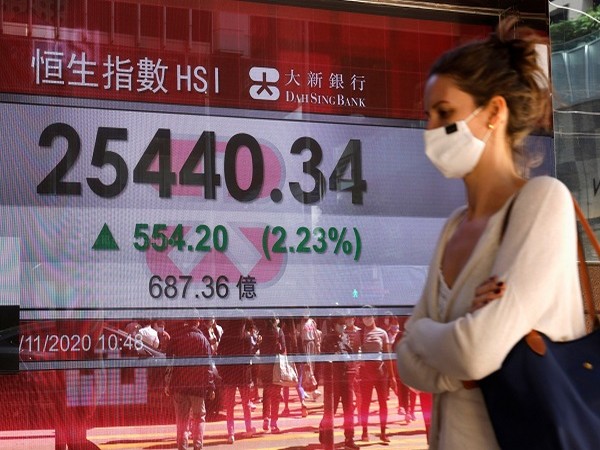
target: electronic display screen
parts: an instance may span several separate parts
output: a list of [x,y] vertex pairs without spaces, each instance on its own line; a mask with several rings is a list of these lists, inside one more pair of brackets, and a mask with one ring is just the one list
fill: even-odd
[[[149,342],[140,329],[160,322],[169,333],[192,316],[224,323],[242,319],[299,321],[311,315],[325,332],[327,321],[339,316],[407,316],[419,298],[440,229],[453,210],[465,203],[463,182],[445,179],[425,157],[422,134],[426,123],[420,98],[430,64],[443,50],[491,31],[486,25],[228,0],[193,2],[142,2],[90,0],[83,2],[4,2],[0,41],[0,235],[0,294],[2,356],[3,386],[8,399],[34,390],[41,408],[108,408],[88,424],[158,423],[173,416],[133,415],[123,421],[116,408],[164,404],[163,374],[170,361],[163,346]],[[30,409],[21,418],[0,414],[2,429],[53,427],[52,412],[38,420]],[[536,173],[554,173],[551,138],[537,135],[527,146],[546,158]],[[205,358],[182,359],[179,364],[211,365]],[[255,360],[255,364],[272,364],[272,357]],[[289,356],[300,365],[303,356]],[[220,363],[240,363],[235,357]]]

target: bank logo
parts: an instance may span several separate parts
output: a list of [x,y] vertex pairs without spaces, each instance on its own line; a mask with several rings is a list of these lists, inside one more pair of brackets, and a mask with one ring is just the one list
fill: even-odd
[[251,80],[255,82],[250,88],[250,95],[253,99],[260,100],[277,101],[280,96],[280,90],[275,86],[280,77],[277,69],[266,67],[251,67],[249,73]]

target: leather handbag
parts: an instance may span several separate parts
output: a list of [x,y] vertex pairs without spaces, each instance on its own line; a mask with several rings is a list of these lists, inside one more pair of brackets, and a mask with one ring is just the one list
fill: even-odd
[[[501,448],[512,450],[595,450],[600,449],[600,334],[599,323],[592,297],[591,285],[582,244],[579,238],[580,278],[587,312],[592,318],[594,331],[578,339],[564,342],[554,342],[540,332],[533,330],[512,348],[499,370],[479,381],[496,437]],[[596,252],[600,258],[600,245],[579,207],[574,200],[577,217]]]
[[278,354],[275,361],[273,368],[273,384],[274,384],[286,387],[296,387],[298,384],[298,376],[294,367],[288,360],[287,355],[283,354]]

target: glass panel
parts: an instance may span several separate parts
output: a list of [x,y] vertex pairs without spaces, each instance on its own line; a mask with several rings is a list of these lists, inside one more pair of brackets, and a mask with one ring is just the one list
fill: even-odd
[[567,55],[567,66],[569,69],[571,84],[573,102],[576,103],[586,99],[588,95],[587,84],[586,50],[585,46],[570,51]]
[[[552,70],[555,94],[554,99],[554,115],[555,147],[557,163],[557,176],[568,185],[596,230],[600,225],[600,203],[599,199],[600,178],[598,153],[600,149],[599,133],[600,129],[600,72],[599,68],[600,22],[600,11],[597,6],[579,11],[575,7],[564,8],[556,5],[551,7],[551,13],[563,9],[561,14],[554,14],[558,19],[552,23],[550,28],[552,40]],[[588,249],[589,258],[595,258],[592,251]]]
[[589,43],[587,47],[588,57],[588,73],[590,94],[590,98],[600,98],[600,36],[599,38]]

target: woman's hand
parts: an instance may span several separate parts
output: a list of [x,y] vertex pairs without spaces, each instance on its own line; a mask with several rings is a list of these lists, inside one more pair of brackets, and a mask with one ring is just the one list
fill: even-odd
[[475,293],[475,297],[470,310],[471,313],[476,311],[481,308],[482,308],[492,301],[496,300],[502,297],[506,288],[505,282],[499,281],[497,276],[492,276],[476,288]]

